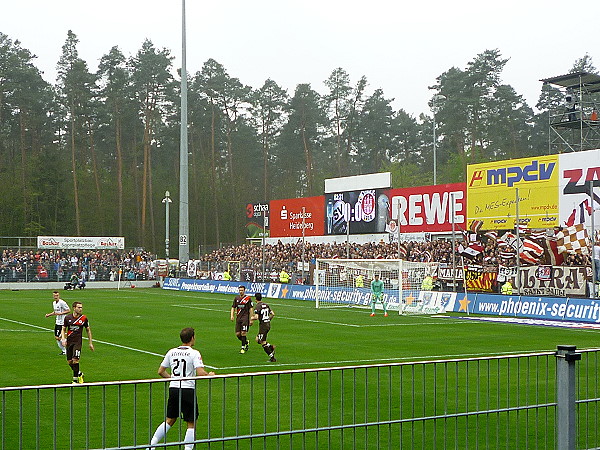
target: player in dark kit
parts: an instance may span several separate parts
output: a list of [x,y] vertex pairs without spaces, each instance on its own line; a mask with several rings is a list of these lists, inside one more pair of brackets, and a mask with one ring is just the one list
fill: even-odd
[[249,327],[252,323],[252,319],[254,314],[251,296],[245,294],[245,286],[239,286],[239,295],[235,297],[231,308],[230,317],[231,321],[235,321],[235,331],[236,337],[240,340],[242,344],[240,352],[243,354],[248,351],[249,347],[248,345],[247,334]]
[[90,350],[94,351],[91,329],[90,328],[88,318],[82,314],[82,303],[77,301],[72,304],[73,312],[65,317],[61,334],[61,341],[66,350],[66,358],[73,372],[73,383],[84,383],[83,374],[79,369],[79,361],[81,353],[83,330],[85,328],[87,332]]
[[269,357],[271,362],[276,362],[275,353],[275,346],[267,342],[267,335],[270,330],[271,325],[271,321],[275,314],[270,307],[270,306],[262,301],[262,294],[255,293],[256,302],[254,319],[259,321],[259,332],[256,338],[256,342],[261,345]]

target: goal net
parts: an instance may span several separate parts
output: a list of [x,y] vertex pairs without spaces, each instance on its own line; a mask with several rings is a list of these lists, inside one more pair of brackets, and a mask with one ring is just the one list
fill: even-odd
[[[436,263],[413,262],[395,259],[317,259],[314,275],[316,288],[315,301],[316,307],[341,306],[369,306],[371,299],[371,282],[377,273],[384,284],[383,301],[387,302],[388,310],[396,310],[400,313],[427,314],[434,312],[426,307],[428,296],[421,295],[421,286],[424,278],[428,275],[433,275]],[[376,308],[383,308],[381,304],[377,303]]]

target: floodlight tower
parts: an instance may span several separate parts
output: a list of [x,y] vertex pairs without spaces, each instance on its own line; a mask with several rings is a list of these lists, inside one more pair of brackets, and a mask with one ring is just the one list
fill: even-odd
[[185,9],[186,1],[182,0],[182,53],[181,76],[181,113],[180,136],[180,191],[179,214],[179,259],[180,263],[187,263],[189,260],[189,220],[188,197],[188,146],[187,123],[187,81],[186,58],[186,22]]

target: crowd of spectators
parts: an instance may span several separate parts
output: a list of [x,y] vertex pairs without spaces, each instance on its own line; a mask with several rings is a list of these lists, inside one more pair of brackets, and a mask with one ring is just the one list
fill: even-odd
[[75,275],[86,282],[101,281],[114,281],[119,279],[119,270],[121,270],[121,279],[136,280],[156,279],[156,270],[154,266],[154,256],[147,252],[143,251],[95,250],[91,251],[73,250],[25,250],[5,249],[1,251],[0,270],[0,282],[19,282],[50,281],[67,282]]
[[[453,248],[451,240],[433,240],[425,242],[417,242],[389,243],[384,242],[359,244],[353,243],[322,243],[318,244],[305,242],[288,243],[266,244],[264,248],[265,266],[270,269],[285,269],[295,270],[300,262],[314,262],[316,258],[385,259],[394,259],[401,258],[409,261],[453,263]],[[455,256],[454,260],[456,264],[476,264],[486,266],[516,266],[516,256],[514,251],[509,251],[495,239],[482,237],[479,242],[484,249],[474,256],[464,252],[470,242],[462,241],[455,244]],[[263,249],[260,245],[245,244],[218,249],[199,258],[213,267],[228,261],[240,261],[242,266],[258,270],[262,267]],[[553,265],[575,266],[591,265],[590,255],[576,254],[563,254],[564,260]],[[552,265],[549,252],[538,257],[537,265]],[[522,260],[521,266],[532,264]],[[512,252],[512,256],[506,256]]]
[[[253,270],[258,273],[262,271],[263,264],[269,275],[284,269],[293,274],[299,272],[300,262],[314,263],[317,258],[384,259],[395,259],[399,257],[408,261],[453,263],[453,247],[450,240],[434,240],[425,242],[387,243],[383,241],[376,243],[315,243],[305,242],[266,244],[266,246],[246,244],[221,248],[201,256],[202,265],[201,269],[213,272],[227,270],[230,261],[240,261],[240,268]],[[155,256],[145,251],[121,251],[113,250],[91,251],[69,250],[19,250],[5,249],[1,251],[0,270],[0,282],[37,281],[70,281],[73,274],[87,282],[117,280],[122,269],[121,279],[136,280],[156,280]],[[479,241],[483,251],[473,256],[463,251],[470,243],[466,241],[456,242],[454,263],[459,264],[476,264],[491,267],[505,266],[512,267],[516,266],[516,256],[507,257],[506,247],[499,245],[496,239],[482,237]],[[565,266],[591,266],[590,255],[566,254],[561,264]],[[539,257],[537,265],[552,265],[549,254],[545,253]],[[521,261],[521,265],[531,264]]]

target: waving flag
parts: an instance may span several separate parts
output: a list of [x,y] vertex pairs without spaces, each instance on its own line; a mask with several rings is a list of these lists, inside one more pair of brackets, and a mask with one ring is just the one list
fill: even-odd
[[587,216],[591,216],[592,212],[592,209],[589,203],[589,199],[586,199],[580,203],[576,208],[574,208],[571,214],[565,223],[569,227],[576,225],[585,223]]
[[544,251],[542,246],[533,241],[529,239],[525,239],[522,246],[522,250],[538,257],[541,257]]
[[540,259],[526,251],[524,251],[519,254],[521,260],[530,264],[534,265],[539,263]]
[[585,255],[589,254],[587,231],[583,223],[581,223],[574,226],[561,230],[556,236],[557,244],[557,249],[559,253],[579,253]]

